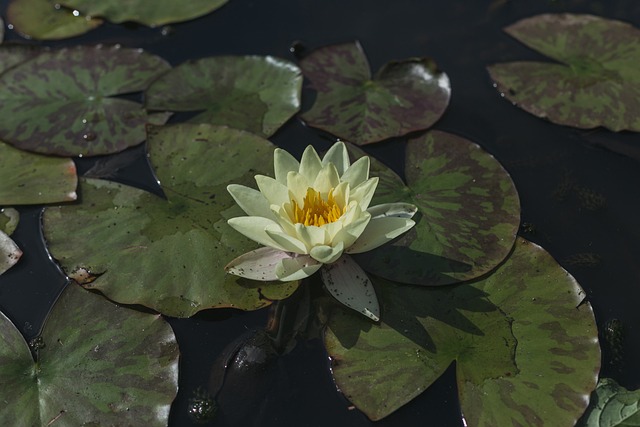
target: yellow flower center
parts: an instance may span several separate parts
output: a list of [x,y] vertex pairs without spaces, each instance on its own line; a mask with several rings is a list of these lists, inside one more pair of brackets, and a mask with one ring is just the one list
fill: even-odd
[[333,196],[333,189],[329,192],[326,202],[318,192],[309,186],[304,201],[303,208],[300,208],[296,201],[292,199],[293,217],[292,219],[294,223],[300,223],[306,226],[320,226],[337,221],[346,211],[346,206],[340,209]]

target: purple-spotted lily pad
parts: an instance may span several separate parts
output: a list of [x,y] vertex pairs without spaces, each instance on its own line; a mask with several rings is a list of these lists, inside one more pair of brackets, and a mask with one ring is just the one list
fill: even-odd
[[[445,285],[475,278],[495,268],[509,253],[515,240],[520,220],[520,208],[518,196],[511,178],[495,158],[470,141],[441,131],[431,131],[408,142],[405,157],[405,172],[407,184],[387,167],[372,159],[371,176],[380,176],[380,181],[371,205],[400,201],[412,203],[418,207],[418,213],[413,218],[417,224],[398,240],[356,257],[357,261],[365,270],[385,278],[399,282],[423,285]],[[360,151],[352,146],[353,153]]]
[[83,34],[97,27],[102,24],[102,20],[83,16],[61,7],[54,0],[11,0],[7,7],[7,17],[13,26],[13,29],[25,37],[41,40],[54,40],[67,38]]
[[54,158],[19,150],[9,145],[0,142],[0,206],[9,205],[42,204],[76,200],[77,177],[75,163],[70,159]]
[[311,109],[302,114],[302,118],[308,125],[324,130],[358,145],[371,143],[431,127],[442,115],[449,103],[451,88],[447,75],[439,70],[432,60],[425,58],[411,58],[406,60],[390,62],[384,66],[372,78],[367,58],[358,42],[329,46],[316,50],[299,62],[303,73],[311,82],[318,95]]
[[119,0],[61,0],[57,3],[72,9],[79,10],[83,15],[95,17],[102,17],[114,23],[120,23],[129,21],[136,22],[149,26],[156,26],[190,20],[207,14],[223,6],[228,0],[191,0],[187,1],[165,0],[128,0],[125,5]]
[[595,387],[600,365],[600,353],[594,316],[591,307],[578,283],[540,247],[520,238],[512,254],[495,272],[476,282],[438,288],[427,288],[396,284],[379,279],[374,281],[383,309],[379,325],[336,306],[330,315],[325,342],[333,363],[332,369],[337,385],[352,403],[373,420],[383,418],[424,391],[455,361],[458,391],[462,413],[468,426],[536,425],[573,426],[587,406],[589,395]]
[[46,209],[43,217],[45,237],[52,256],[57,259],[70,277],[88,288],[99,290],[112,300],[128,304],[141,304],[173,317],[188,317],[201,310],[214,307],[232,307],[248,310],[264,307],[274,300],[288,297],[297,287],[297,282],[275,283],[250,281],[225,273],[224,266],[235,257],[257,248],[256,244],[227,225],[227,219],[244,214],[226,190],[229,183],[251,185],[255,174],[273,175],[271,168],[274,146],[266,140],[246,132],[229,128],[204,125],[182,124],[173,126],[150,128],[148,140],[150,161],[166,195],[167,200],[135,188],[102,180],[88,179],[81,181],[82,204]]
[[608,378],[601,378],[595,391],[594,392],[588,409],[584,416],[578,424],[581,427],[635,427],[640,426],[640,390],[636,390],[630,391],[619,385],[615,380]]
[[10,68],[15,66],[38,55],[39,53],[47,50],[47,48],[31,45],[3,44],[5,45],[0,45],[0,73],[4,72]]
[[34,58],[5,71],[0,77],[0,114],[4,118],[0,122],[0,139],[22,149],[41,153],[65,156],[86,156],[113,153],[140,143],[145,139],[145,123],[163,124],[169,116],[166,112],[148,115],[141,104],[116,96],[143,91],[153,79],[170,68],[169,64],[162,59],[138,49],[97,46],[79,46],[42,52]]
[[145,93],[146,107],[151,110],[188,111],[203,111],[190,122],[224,125],[249,131],[266,137],[270,136],[299,110],[302,76],[298,67],[288,61],[268,56],[222,56],[205,58],[185,63],[176,67],[153,83]]
[[0,425],[47,426],[123,426],[127,425],[166,426],[171,403],[177,393],[178,361],[179,352],[173,331],[161,316],[143,313],[118,306],[75,285],[69,285],[63,292],[50,313],[40,336],[32,345],[36,358],[35,362],[26,341],[8,318],[0,313],[0,398],[3,403],[0,419]]
[[519,21],[505,29],[508,34],[535,50],[558,62],[516,62],[492,65],[488,69],[500,92],[521,108],[539,117],[546,118],[555,123],[581,128],[591,128],[602,126],[614,131],[629,130],[640,131],[640,30],[627,23],[586,15],[562,14],[545,14]]

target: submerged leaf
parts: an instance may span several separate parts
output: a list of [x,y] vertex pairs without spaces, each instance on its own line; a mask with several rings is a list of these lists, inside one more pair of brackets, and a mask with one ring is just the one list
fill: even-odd
[[635,427],[640,426],[640,390],[629,391],[617,384],[615,380],[608,378],[601,378],[596,389],[593,394],[589,408],[582,419],[577,425],[581,427]]
[[58,260],[68,275],[86,287],[99,290],[115,301],[128,304],[141,304],[171,316],[188,317],[201,310],[214,307],[233,307],[250,310],[270,305],[271,300],[287,297],[296,289],[298,283],[270,283],[256,282],[226,274],[223,266],[236,257],[254,249],[258,246],[227,225],[227,219],[244,214],[225,188],[231,183],[250,185],[256,173],[273,174],[270,169],[274,146],[267,141],[249,133],[224,127],[183,124],[172,126],[150,128],[148,140],[150,161],[166,195],[167,200],[135,188],[100,180],[86,179],[81,182],[82,204],[46,209],[43,218],[45,237],[52,255]]
[[205,58],[181,64],[154,82],[146,92],[146,107],[151,110],[188,111],[204,111],[193,118],[190,122],[224,125],[269,137],[300,108],[300,91],[302,83],[302,76],[299,69],[288,61],[268,56],[222,56]]
[[25,37],[40,40],[57,40],[81,35],[101,25],[103,20],[73,14],[71,10],[59,7],[55,7],[57,3],[53,0],[10,0],[7,9],[7,17],[13,26],[13,29]]
[[0,275],[6,271],[10,268],[17,263],[22,254],[22,252],[12,239],[7,235],[4,231],[0,230]]
[[173,0],[128,0],[125,8],[120,0],[61,0],[57,2],[69,8],[78,10],[85,16],[102,17],[114,23],[120,23],[129,21],[136,22],[152,27],[166,24],[190,20],[209,13],[226,4],[227,0],[190,0],[186,2],[181,2]]
[[506,28],[506,32],[526,45],[558,62],[514,62],[488,66],[489,73],[502,94],[521,108],[539,117],[546,118],[555,123],[581,128],[591,128],[603,126],[614,131],[629,130],[640,132],[640,30],[627,23],[588,15],[562,14],[544,14],[522,20]]
[[0,384],[0,398],[3,403],[0,419],[0,425],[16,425],[16,420],[20,420],[20,425],[31,426],[130,425],[167,426],[170,405],[177,392],[178,368],[178,347],[172,330],[162,317],[139,312],[118,306],[75,285],[69,285],[58,299],[49,315],[39,339],[40,344],[35,350],[37,361],[33,360],[29,347],[15,327],[8,318],[0,314]]
[[5,205],[43,204],[48,203],[71,201],[76,199],[77,174],[74,162],[70,159],[54,158],[22,151],[0,142],[0,206]]
[[373,78],[366,57],[359,42],[324,47],[315,51],[299,62],[303,72],[317,92],[317,98],[311,109],[302,115],[302,119],[311,126],[319,128],[359,145],[370,143],[428,128],[442,116],[449,102],[451,90],[448,76],[439,70],[432,60],[425,58],[413,58],[401,61],[394,61],[384,65]]
[[438,288],[429,288],[401,285],[381,280],[374,281],[383,310],[381,316],[382,322],[379,326],[336,305],[331,312],[324,342],[334,363],[332,369],[337,385],[353,403],[373,420],[381,419],[411,400],[427,388],[455,361],[458,390],[462,412],[467,424],[475,426],[538,425],[572,426],[585,409],[591,392],[595,387],[600,364],[600,354],[593,312],[580,287],[541,247],[519,238],[513,253],[494,273],[476,282]]
[[152,80],[170,68],[169,64],[162,59],[138,49],[128,49],[116,47],[104,47],[99,45],[67,48],[42,52],[34,58],[9,69],[0,75],[0,114],[4,118],[0,123],[0,139],[22,149],[43,153],[67,156],[84,156],[113,153],[144,141],[146,123],[164,124],[169,115],[165,113],[148,115],[140,103],[116,97],[120,95],[143,91]]
[[[371,205],[401,201],[416,204],[418,211],[413,218],[417,225],[395,241],[372,251],[356,256],[358,263],[367,271],[394,281],[422,285],[444,285],[474,278],[486,273],[500,263],[511,250],[520,223],[520,207],[517,192],[509,175],[493,156],[481,149],[478,145],[460,137],[440,131],[432,131],[408,142],[405,157],[405,171],[407,186],[395,173],[372,158],[371,175],[381,178]],[[358,156],[363,154],[353,146],[351,151]]]

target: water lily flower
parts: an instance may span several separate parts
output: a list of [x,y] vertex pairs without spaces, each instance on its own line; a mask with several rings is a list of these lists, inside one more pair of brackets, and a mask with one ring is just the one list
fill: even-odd
[[379,305],[370,281],[366,274],[349,255],[365,252],[376,248],[409,230],[415,223],[411,218],[418,208],[409,203],[391,203],[369,207],[378,183],[378,177],[369,178],[370,159],[365,155],[351,164],[345,144],[337,141],[321,160],[312,146],[307,146],[299,163],[289,152],[278,148],[274,153],[275,178],[259,175],[254,176],[259,190],[233,184],[226,188],[247,215],[228,220],[228,224],[240,233],[265,246],[234,259],[225,267],[228,273],[254,280],[269,281],[275,280],[286,281],[303,279],[320,270],[325,287],[337,300],[374,320],[379,321]]

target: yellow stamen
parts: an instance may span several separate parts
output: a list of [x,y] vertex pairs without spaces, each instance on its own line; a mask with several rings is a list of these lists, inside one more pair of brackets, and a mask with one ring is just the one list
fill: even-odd
[[333,195],[333,188],[329,192],[326,202],[318,192],[309,186],[304,201],[303,208],[300,208],[295,200],[291,200],[292,204],[293,216],[292,221],[295,223],[300,223],[306,226],[314,225],[319,226],[337,221],[346,211],[346,207],[340,208],[336,202]]

